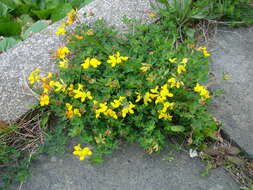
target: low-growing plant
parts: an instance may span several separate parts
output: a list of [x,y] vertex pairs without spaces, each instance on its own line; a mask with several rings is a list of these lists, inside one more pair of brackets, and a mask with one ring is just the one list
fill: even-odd
[[[69,137],[79,137],[80,142],[96,146],[92,150],[91,160],[96,163],[101,162],[101,158],[106,154],[117,148],[120,139],[137,142],[149,153],[158,152],[166,145],[166,138],[173,136],[183,136],[191,146],[198,147],[209,138],[214,138],[218,127],[215,121],[207,110],[206,104],[210,102],[211,96],[206,88],[200,84],[207,82],[208,76],[208,58],[210,56],[205,47],[194,48],[192,39],[178,44],[177,26],[172,20],[164,18],[159,23],[136,25],[134,32],[122,35],[118,34],[114,28],[106,26],[102,20],[98,20],[92,27],[85,25],[78,27],[74,33],[67,34],[68,44],[59,48],[55,55],[59,70],[55,75],[48,73],[45,77],[38,68],[31,73],[28,79],[34,91],[40,94],[40,103],[41,109],[49,110],[63,121],[68,123],[65,128]],[[82,150],[79,145],[74,147],[76,151],[74,153],[82,159],[87,155],[91,155],[87,149]]]
[[195,34],[196,25],[201,21],[205,21],[214,23],[218,23],[231,26],[236,26],[244,24],[253,24],[253,10],[249,0],[241,0],[243,1],[235,0],[182,0],[174,0],[170,1],[166,0],[156,0],[156,4],[151,2],[152,7],[157,10],[162,17],[168,17],[176,23],[178,28],[178,32],[181,36],[182,41],[184,36],[188,36],[193,37]]

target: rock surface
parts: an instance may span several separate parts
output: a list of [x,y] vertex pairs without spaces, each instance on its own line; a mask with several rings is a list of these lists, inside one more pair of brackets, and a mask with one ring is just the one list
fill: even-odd
[[32,174],[23,185],[21,190],[107,190],[239,190],[239,187],[227,173],[222,169],[211,170],[207,176],[204,177],[199,174],[207,167],[198,158],[190,158],[185,152],[177,152],[173,153],[174,160],[169,162],[163,159],[168,155],[168,151],[164,151],[158,155],[149,155],[136,145],[125,145],[111,155],[107,156],[103,164],[94,166],[89,164],[88,161],[81,161],[69,153],[63,156],[52,157],[42,156],[38,160],[33,163],[31,168]]
[[[241,147],[252,157],[253,157],[253,99],[253,36],[253,27],[247,28],[242,27],[237,29],[229,28],[219,28],[218,33],[213,42],[214,50],[211,60],[211,70],[216,78],[211,88],[224,90],[224,95],[217,98],[215,98],[212,107],[213,112],[217,118],[221,120],[223,124],[223,128],[230,137],[233,140]],[[228,80],[224,80],[224,74],[228,78]]]
[[[60,22],[53,24],[41,32],[35,34],[31,37],[23,42],[18,44],[13,48],[4,53],[0,54],[0,99],[0,120],[7,122],[14,121],[29,110],[29,104],[34,104],[36,101],[36,97],[28,87],[26,80],[30,72],[39,67],[41,70],[46,72],[55,70],[55,66],[54,66],[51,53],[57,49],[60,45],[64,43],[63,39],[60,38],[54,33],[62,22],[61,20]],[[89,23],[94,21],[99,18],[104,18],[109,25],[115,25],[119,30],[124,31],[126,28],[122,21],[123,16],[148,22],[152,20],[146,15],[152,10],[148,0],[96,0],[82,8],[79,12],[80,17],[79,20],[83,23]],[[92,16],[83,16],[87,12],[95,14]],[[70,27],[75,28],[75,24]]]

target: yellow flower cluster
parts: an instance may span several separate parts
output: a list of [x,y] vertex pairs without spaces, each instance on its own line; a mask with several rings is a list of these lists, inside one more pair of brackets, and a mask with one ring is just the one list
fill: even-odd
[[[170,110],[171,108],[172,110],[175,105],[175,103],[169,103],[167,100],[168,98],[173,97],[173,93],[170,92],[168,88],[169,87],[171,88],[175,86],[176,83],[175,81],[175,84],[174,84],[170,86],[167,84],[162,85],[161,87],[157,86],[155,88],[151,89],[150,88],[150,92],[146,92],[143,99],[145,105],[147,105],[150,103],[154,100],[155,100],[155,104],[161,103],[163,104],[163,108],[162,110],[158,110],[159,115],[159,119],[165,118],[163,119],[167,120],[171,120],[172,118],[173,117],[169,114],[167,114],[168,107]],[[141,96],[138,94],[136,101],[137,102],[139,102],[141,100]],[[182,84],[179,81],[180,85]]]
[[33,85],[35,82],[39,82],[40,80],[40,75],[39,77],[40,71],[38,68],[36,69],[30,73],[29,78],[28,76],[29,84]]
[[152,65],[150,64],[145,63],[141,63],[142,65],[143,66],[139,69],[143,72],[145,72],[151,69]]
[[80,144],[77,145],[72,148],[74,148],[73,155],[79,156],[80,161],[81,160],[83,160],[87,157],[85,156],[90,156],[92,155],[92,151],[87,147],[86,147],[82,149],[80,146]]
[[94,99],[93,98],[91,95],[91,92],[89,91],[83,91],[83,86],[82,84],[78,84],[78,88],[77,89],[73,89],[72,92],[74,93],[74,97],[75,99],[79,99],[80,97],[81,102],[83,102],[87,99],[86,98],[90,100]]
[[77,9],[73,9],[66,15],[68,16],[66,24],[69,25],[73,24],[75,20],[77,17],[77,12],[78,10]]
[[49,104],[49,96],[46,94],[42,94],[40,97],[40,104],[41,106],[45,106]]
[[113,108],[117,108],[121,105],[122,101],[126,98],[121,96],[120,95],[119,99],[115,99],[112,103],[111,101],[111,105]]
[[69,119],[73,118],[74,115],[78,115],[76,116],[81,117],[81,114],[78,108],[74,108],[73,110],[73,106],[71,104],[67,103],[65,105],[67,109],[65,112],[66,117]]
[[180,74],[183,72],[186,72],[186,67],[188,60],[187,58],[184,58],[178,66],[177,69],[177,73]]
[[168,59],[171,63],[175,63],[177,60],[177,58],[170,58]]
[[203,87],[205,86],[201,86],[198,82],[194,88],[194,91],[199,93],[203,100],[205,100],[209,98],[210,98],[209,93],[209,91],[208,90]]
[[56,92],[62,91],[65,92],[65,85],[57,81],[54,81],[52,80],[53,74],[50,72],[47,73],[47,76],[41,78],[39,74],[40,74],[40,70],[39,69],[35,69],[35,70],[31,72],[28,78],[29,82],[29,84],[33,85],[36,82],[41,84],[41,88],[43,89],[43,93],[40,96],[40,104],[41,106],[45,106],[49,104],[50,103],[49,96],[50,95],[48,95],[51,89],[54,89],[55,93]]
[[84,68],[82,69],[87,69],[91,66],[95,68],[101,64],[101,62],[95,58],[87,58],[83,61],[85,62],[80,65]]
[[210,56],[211,56],[211,54],[207,52],[207,47],[203,46],[200,47],[195,49],[198,51],[202,51],[203,55],[207,57]]
[[[109,108],[108,109],[107,102],[103,103],[100,103],[99,105],[99,109],[97,109],[95,110],[96,116],[97,119],[100,115],[102,112],[105,116],[109,116],[115,119],[118,119],[118,117],[116,113],[116,112]],[[96,104],[97,104],[97,102],[93,103]]]
[[49,95],[48,95],[50,90],[50,86],[49,84],[52,77],[52,73],[50,72],[49,71],[46,77],[43,77],[40,79],[42,82],[41,88],[43,89],[43,94],[41,94],[40,99],[40,104],[41,106],[45,106],[49,104],[50,103],[49,99]]
[[[135,108],[135,105],[131,102],[130,101],[126,104],[127,103],[123,104],[122,101],[123,101],[127,98],[125,97],[120,96],[119,99],[116,99],[114,100],[110,103],[111,107],[110,109],[108,105],[107,106],[107,102],[101,103],[99,104],[99,108],[95,110],[96,116],[97,119],[101,114],[101,113],[105,115],[105,116],[109,116],[115,119],[118,119],[118,115],[117,114],[113,109],[116,109],[120,107],[120,106],[124,106],[123,107],[121,111],[121,114],[123,118],[125,118],[127,114],[133,114],[134,112],[133,108]],[[94,105],[97,105],[98,103],[97,101],[93,101]]]
[[125,107],[122,109],[122,117],[125,118],[128,113],[130,114],[134,114],[134,112],[133,108],[135,108],[135,107],[134,103],[133,105],[132,102],[128,102],[130,103]]
[[65,46],[61,46],[63,47],[58,48],[56,52],[56,56],[61,59],[63,59],[67,56],[66,55],[70,53],[69,49]]
[[67,15],[67,21],[61,24],[55,33],[57,35],[65,35],[66,33],[66,29],[65,29],[67,25],[69,25],[73,24],[77,16],[77,9],[72,9]]
[[169,81],[166,82],[170,83],[170,88],[177,87],[175,88],[179,88],[185,84],[183,82],[178,80],[174,77],[171,78],[167,80]]
[[62,59],[61,62],[60,60],[58,65],[59,67],[60,68],[68,68],[68,59],[64,59],[66,58]]
[[118,53],[117,51],[117,53],[111,56],[109,56],[109,60],[108,58],[107,63],[110,63],[112,67],[114,67],[118,64],[122,63],[123,61],[127,61],[128,59],[128,57],[121,56],[119,51]]
[[58,92],[62,90],[64,93],[65,89],[63,86],[64,85],[57,81],[56,82],[52,80],[49,82],[49,86],[55,89],[53,90],[56,92]]
[[64,23],[59,26],[61,27],[58,27],[57,31],[54,33],[57,35],[65,35],[66,31],[65,29],[66,25],[65,23]]
[[42,85],[41,86],[43,90],[43,93],[49,93],[50,89],[50,85],[49,84],[52,77],[52,73],[50,72],[48,72],[47,76],[42,78],[41,77]]

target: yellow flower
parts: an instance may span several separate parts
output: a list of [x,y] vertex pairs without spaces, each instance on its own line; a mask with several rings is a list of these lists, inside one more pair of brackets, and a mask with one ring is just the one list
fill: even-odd
[[121,104],[122,103],[118,100],[113,100],[115,101],[111,102],[112,107],[114,108],[118,108]]
[[57,35],[65,35],[66,31],[65,28],[66,24],[63,24],[59,27],[58,27],[57,31],[54,33]]
[[50,81],[49,85],[51,86],[49,87],[54,87],[52,88],[56,87],[54,91],[57,92],[61,90],[62,90],[63,86],[60,82],[56,81],[58,82]]
[[198,82],[194,88],[194,91],[199,93],[201,97],[205,100],[209,98],[210,98],[209,91],[202,86],[201,86]]
[[144,65],[139,69],[143,72],[147,72],[145,71],[151,70],[149,69],[153,66],[151,64],[143,63],[140,64]]
[[68,108],[67,109],[65,112],[66,117],[69,119],[71,119],[72,118],[74,114],[73,110],[73,106],[71,104],[67,103],[64,105]]
[[116,112],[111,109],[107,109],[107,111],[103,114],[108,115],[114,118],[114,119],[118,119],[118,117],[116,113]]
[[172,120],[172,116],[169,114],[162,112],[160,110],[158,111],[159,115],[159,119],[165,118],[163,119],[167,120]]
[[165,113],[166,111],[167,113],[167,109],[173,110],[172,109],[174,108],[175,104],[174,102],[170,103],[171,102],[165,102],[163,105],[163,109],[160,111]]
[[94,98],[91,96],[91,92],[89,91],[86,92],[86,97],[91,100]]
[[203,87],[202,87],[198,82],[194,88],[194,91],[197,92],[201,92],[201,91]]
[[99,65],[101,64],[101,62],[95,58],[92,58],[90,61],[90,65],[95,68]]
[[129,105],[126,107],[122,109],[122,117],[125,118],[128,113],[130,114],[134,114],[134,112],[133,108],[135,108],[135,105],[131,103],[133,102],[129,102]]
[[119,99],[120,103],[121,102],[127,97],[124,97],[120,96]]
[[119,51],[118,53],[117,51],[117,53],[111,56],[109,56],[109,60],[108,58],[107,63],[110,63],[112,67],[114,67],[118,64],[122,63],[122,61],[124,61],[128,60],[128,57],[121,56]]
[[170,58],[168,59],[171,63],[175,63],[177,60],[177,58]]
[[138,94],[136,99],[135,102],[138,103],[141,99],[142,97]]
[[80,65],[84,68],[82,69],[88,69],[90,65],[90,58],[86,58],[84,62],[85,63],[83,63]]
[[71,83],[67,89],[67,93],[69,96],[73,96],[74,85],[72,84]]
[[53,75],[52,72],[48,72],[46,77],[41,78],[42,81],[46,83],[50,83],[49,82]]
[[177,73],[180,74],[183,72],[186,72],[186,69],[184,65],[178,65],[177,69]]
[[126,98],[121,96],[120,96],[118,100],[116,98],[112,103],[111,101],[111,106],[114,108],[118,108],[121,104],[121,102]]
[[78,108],[75,108],[73,112],[75,116],[76,115],[80,117],[81,117],[81,114]]
[[93,36],[94,34],[94,33],[93,29],[89,29],[85,34],[88,36]]
[[144,104],[147,105],[147,104],[152,102],[152,100],[151,96],[149,92],[146,92],[144,96]]
[[206,51],[203,51],[203,55],[207,57],[212,55]]
[[[81,149],[80,144],[79,144],[75,146],[74,147],[75,152],[76,151],[80,151]],[[73,153],[74,155],[74,152]]]
[[173,97],[173,95],[170,91],[169,93],[168,86],[167,84],[163,85],[161,88],[160,95],[166,97]]
[[100,103],[99,106],[100,108],[95,111],[96,115],[96,118],[98,118],[102,112],[103,113],[105,114],[108,108],[106,101],[105,103]]
[[95,58],[86,58],[84,62],[83,64],[82,62],[81,66],[84,68],[82,69],[88,69],[90,65],[91,66],[95,68],[99,65],[102,63],[101,62]]
[[48,93],[50,90],[50,85],[48,83],[44,83],[40,86],[43,88],[43,93]]
[[68,60],[66,59],[64,59],[60,61],[58,66],[61,68],[68,68]]
[[87,157],[85,156],[90,156],[92,155],[92,151],[87,147],[86,147],[82,149],[81,148],[79,143],[77,146],[74,146],[74,150],[72,154],[78,156],[79,156],[80,161],[81,160],[83,160]]
[[34,84],[35,82],[39,82],[40,81],[40,77],[39,76],[40,71],[38,68],[36,69],[30,73],[29,78],[28,76],[29,84],[32,84],[30,85]]
[[166,82],[170,83],[170,88],[176,87],[177,88],[181,88],[179,87],[184,85],[185,84],[181,81],[177,81],[177,79],[173,77],[167,80],[169,81]]
[[183,64],[185,66],[188,62],[188,58],[183,58],[183,61],[182,59],[181,64]]
[[203,55],[207,57],[210,56],[211,56],[211,54],[207,52],[207,48],[204,46],[200,46],[200,47],[195,49],[198,51],[202,51]]
[[56,56],[59,58],[63,59],[67,56],[66,55],[70,53],[69,49],[65,46],[61,46],[63,47],[58,48],[56,52]]
[[159,86],[157,86],[153,89],[151,89],[149,90],[153,93],[158,93]]
[[82,91],[83,87],[83,85],[79,83],[78,85],[78,89],[73,89],[72,92],[74,93],[74,97],[75,99],[79,99],[80,97],[81,102],[84,102],[86,99],[87,98],[91,100],[92,99],[94,98],[91,96],[91,92],[90,91],[84,92]]
[[73,9],[66,15],[68,16],[66,24],[70,25],[71,23],[72,25],[75,20],[77,16],[77,9]]
[[84,37],[79,35],[75,35],[74,37],[79,40],[83,40],[84,38]]
[[153,18],[157,17],[157,13],[152,11],[148,13],[148,17]]
[[41,106],[45,106],[49,104],[49,96],[46,94],[42,94],[40,97],[40,104]]

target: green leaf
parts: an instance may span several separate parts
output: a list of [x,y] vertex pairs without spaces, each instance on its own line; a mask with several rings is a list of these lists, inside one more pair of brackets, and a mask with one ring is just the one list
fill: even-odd
[[175,125],[170,127],[171,131],[176,132],[182,132],[186,129],[182,126],[180,125]]
[[85,0],[83,1],[81,0],[82,3],[78,6],[75,4],[74,3],[72,4],[73,8],[80,8],[92,2],[94,0]]
[[9,49],[18,43],[18,41],[14,38],[10,37],[8,38],[4,38],[4,39],[0,41],[0,52],[7,51],[5,50]]
[[7,36],[16,36],[20,35],[21,31],[21,24],[17,22],[9,21],[5,22],[1,22],[0,25],[0,35]]
[[0,16],[6,16],[6,15],[8,11],[8,7],[4,4],[0,2]]
[[26,30],[22,36],[23,39],[27,39],[28,37],[34,33],[39,32],[48,26],[48,23],[43,21],[39,21],[33,24]]
[[54,22],[64,18],[67,14],[69,12],[72,10],[72,6],[70,4],[66,3],[67,4],[62,3],[56,8],[55,8],[51,16],[51,20]]
[[45,7],[46,5],[46,9],[53,9],[58,7],[60,2],[56,0],[49,0],[51,1],[47,1]]
[[36,15],[39,19],[49,19],[54,10],[55,9],[47,9],[43,10],[32,10],[32,13]]
[[4,5],[8,7],[6,8],[13,10],[18,6],[18,2],[17,2],[13,0],[0,0],[0,3],[4,4]]
[[21,15],[19,18],[18,18],[22,25],[28,25],[29,23],[33,23],[34,21],[32,17],[26,14]]

